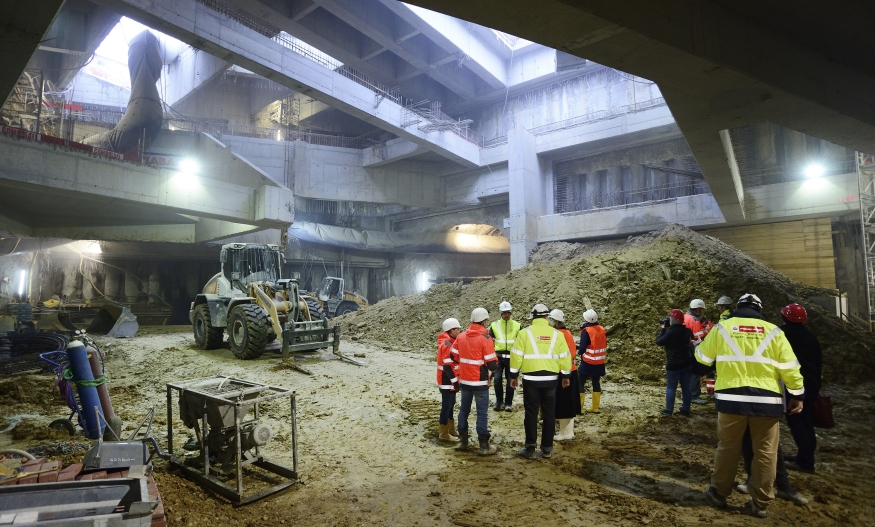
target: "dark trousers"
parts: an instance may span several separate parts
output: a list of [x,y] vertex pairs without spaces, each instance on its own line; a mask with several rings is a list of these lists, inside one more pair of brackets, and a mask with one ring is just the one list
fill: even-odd
[[453,417],[453,412],[456,400],[456,392],[445,390],[441,390],[441,395],[442,397],[439,424],[443,425],[447,423],[449,419]]
[[[786,468],[781,447],[778,444],[777,457],[777,461],[775,479],[775,490],[791,493],[795,492],[790,483],[788,472]],[[754,455],[750,430],[748,429],[745,433],[742,442],[742,453],[745,471],[747,475],[747,479],[745,483],[749,482],[752,472],[752,463]]]
[[815,466],[815,459],[816,437],[813,424],[814,407],[812,399],[805,399],[802,412],[792,415],[786,415],[787,423],[789,427],[793,438],[797,446],[796,464],[807,469],[814,470]]
[[[498,358],[499,365],[498,369],[494,372],[492,377],[496,399],[496,404],[501,404],[503,402],[506,406],[511,406],[515,390],[510,385],[510,358]],[[506,384],[506,388],[503,388],[502,384]]]
[[523,381],[523,396],[525,412],[524,424],[525,430],[525,445],[532,448],[537,444],[538,426],[538,415],[540,407],[543,419],[541,442],[541,449],[552,449],[555,430],[555,416],[556,388],[555,384],[548,386],[539,385]]
[[586,389],[586,381],[591,378],[592,382],[592,392],[601,392],[600,380],[600,376],[590,376],[581,374],[579,368],[578,370],[579,382],[581,394],[585,393]]

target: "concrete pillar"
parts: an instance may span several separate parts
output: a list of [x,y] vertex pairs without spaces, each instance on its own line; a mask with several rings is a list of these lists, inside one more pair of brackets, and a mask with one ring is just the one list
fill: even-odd
[[135,303],[140,294],[140,289],[137,280],[134,278],[135,274],[131,265],[129,263],[124,274],[124,295],[128,303]]
[[584,209],[589,210],[587,209],[599,208],[601,201],[600,195],[601,191],[600,179],[598,171],[591,170],[590,172],[586,174],[586,192],[585,205]]
[[647,176],[645,167],[641,163],[637,163],[630,166],[632,184],[632,188],[638,191],[630,196],[629,203],[639,203],[645,200],[645,194],[642,189],[644,189],[647,185]]
[[76,298],[75,294],[79,288],[78,280],[79,276],[75,262],[64,262],[62,270],[63,275],[63,279],[61,293],[61,299]]
[[113,268],[107,268],[104,281],[104,294],[110,299],[116,299],[119,294],[119,272]]
[[86,300],[91,300],[94,295],[92,282],[93,278],[93,273],[86,271],[83,277],[82,282],[82,298]]
[[807,162],[807,153],[806,138],[804,134],[791,129],[786,128],[783,130],[786,161],[786,165],[792,170],[795,168],[801,169]]
[[547,193],[549,186],[545,180],[545,174],[550,172],[549,168],[544,166],[537,156],[535,137],[525,129],[518,127],[508,132],[508,141],[509,199],[511,262],[511,269],[521,268],[528,263],[530,254],[537,246],[539,216],[543,215],[546,209]]
[[193,299],[196,295],[200,293],[204,284],[200,284],[199,281],[198,270],[196,264],[186,270],[185,279],[185,287],[187,296]]
[[160,297],[160,283],[158,275],[155,271],[149,274],[148,289],[148,305],[154,305],[158,301],[158,297]]
[[621,170],[617,167],[607,170],[608,178],[609,191],[611,195],[611,206],[622,205],[624,201],[622,193],[623,191],[623,182]]

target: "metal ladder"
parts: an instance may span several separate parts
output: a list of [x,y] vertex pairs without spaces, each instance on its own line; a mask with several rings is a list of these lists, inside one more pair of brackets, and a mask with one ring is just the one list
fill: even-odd
[[865,154],[857,152],[856,157],[856,165],[858,177],[863,249],[866,272],[866,284],[870,329],[872,329],[872,323],[875,318],[875,155]]

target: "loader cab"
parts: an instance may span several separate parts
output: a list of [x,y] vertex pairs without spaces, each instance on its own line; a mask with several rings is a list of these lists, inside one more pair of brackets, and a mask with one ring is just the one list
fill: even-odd
[[335,277],[325,277],[323,280],[317,293],[318,299],[323,302],[332,301],[339,301],[343,299],[344,283],[344,279]]
[[222,247],[220,258],[223,277],[230,281],[233,287],[241,291],[247,291],[247,284],[255,282],[269,282],[274,283],[281,279],[284,257],[278,245],[266,244],[228,244]]

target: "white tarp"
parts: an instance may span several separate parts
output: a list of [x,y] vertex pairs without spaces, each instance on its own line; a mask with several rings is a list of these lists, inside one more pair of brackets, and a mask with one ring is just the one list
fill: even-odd
[[296,221],[289,229],[289,236],[304,241],[354,249],[382,252],[413,253],[444,253],[448,252],[469,253],[509,254],[510,250],[509,242],[505,237],[451,232],[447,233],[421,233],[370,231],[320,224],[312,222]]

